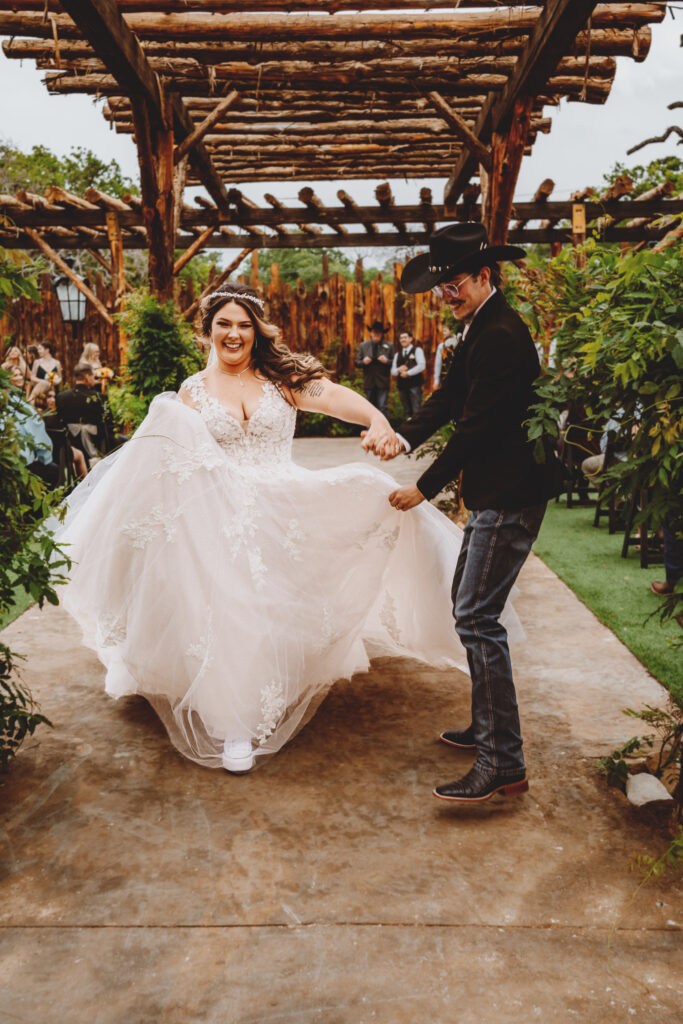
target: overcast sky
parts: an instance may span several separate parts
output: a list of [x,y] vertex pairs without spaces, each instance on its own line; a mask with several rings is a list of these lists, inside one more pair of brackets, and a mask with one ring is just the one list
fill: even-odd
[[[628,158],[627,148],[654,134],[661,134],[669,124],[681,123],[681,110],[667,111],[667,103],[683,100],[683,52],[680,43],[683,26],[683,5],[663,22],[652,26],[653,43],[646,61],[640,64],[624,57],[619,58],[616,76],[608,102],[601,106],[562,101],[561,107],[547,107],[544,113],[552,118],[552,132],[537,137],[532,156],[524,159],[516,193],[517,200],[530,199],[541,181],[550,176],[555,182],[554,199],[565,199],[576,189],[601,182],[603,175],[618,161],[633,164],[672,154],[683,156],[683,146],[677,146],[678,136],[672,135],[666,143],[654,144]],[[87,96],[50,96],[42,82],[42,73],[36,70],[32,61],[10,61],[0,53],[0,94],[2,98],[1,137],[25,151],[40,143],[62,156],[75,146],[90,148],[103,160],[117,159],[124,173],[138,179],[137,157],[131,137],[114,133],[102,116],[100,105]],[[343,186],[361,205],[374,205],[374,182],[349,180],[332,182],[285,182],[243,186],[244,194],[261,203],[264,191],[270,191],[283,201],[296,203],[297,191],[305,184],[314,184],[318,195],[329,204],[337,204],[336,191]],[[414,179],[407,182],[392,179],[392,187],[397,203],[416,202],[421,185],[431,185],[436,202],[442,199],[443,181]],[[368,263],[383,262],[387,254],[366,249],[360,252]],[[352,259],[357,255],[353,250],[346,250]],[[225,250],[226,260],[233,251]]]

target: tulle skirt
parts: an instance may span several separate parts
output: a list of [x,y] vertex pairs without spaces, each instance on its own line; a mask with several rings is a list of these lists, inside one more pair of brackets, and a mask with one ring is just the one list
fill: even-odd
[[[106,669],[106,691],[114,697],[142,694],[158,712],[174,744],[188,759],[218,768],[225,739],[251,739],[257,755],[274,754],[310,718],[334,681],[367,670],[372,656],[408,656],[438,667],[468,667],[453,625],[450,592],[462,531],[427,502],[406,513],[395,511],[386,499],[397,484],[386,472],[360,463],[311,472],[282,457],[239,460],[215,441],[200,415],[171,396],[159,396],[133,439],[97,466],[71,496],[60,536],[74,564],[60,600],[81,625],[85,644],[95,650]],[[503,621],[515,632],[517,618],[509,607]]]

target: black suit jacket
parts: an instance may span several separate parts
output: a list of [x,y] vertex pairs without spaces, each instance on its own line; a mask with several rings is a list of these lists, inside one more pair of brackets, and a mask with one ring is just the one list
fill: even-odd
[[442,452],[417,482],[417,487],[429,500],[462,471],[462,498],[469,509],[480,510],[486,508],[514,510],[543,502],[558,492],[555,460],[551,456],[544,465],[536,462],[523,424],[535,399],[533,383],[540,373],[539,359],[526,324],[508,304],[501,292],[497,291],[485,304],[474,319],[465,339],[459,345],[446,378],[415,416],[401,425],[397,430],[414,449],[448,421],[454,421],[455,431]]
[[[355,361],[355,365],[363,370],[364,386],[366,391],[374,388],[389,389],[391,377],[391,367],[394,355],[394,348],[391,342],[382,341],[378,342],[378,355],[386,356],[387,362],[383,364],[374,358],[373,350],[374,344],[371,339],[361,342]],[[362,360],[368,356],[372,359],[371,363],[365,365]]]
[[107,402],[100,393],[81,384],[76,384],[74,388],[56,393],[56,403],[57,411],[64,425],[73,424],[91,424],[97,427],[97,446],[108,452],[112,446],[112,432],[111,415]]

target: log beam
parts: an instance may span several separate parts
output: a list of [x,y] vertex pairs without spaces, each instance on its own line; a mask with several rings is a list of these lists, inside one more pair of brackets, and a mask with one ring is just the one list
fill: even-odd
[[216,229],[215,226],[211,226],[198,235],[192,243],[187,247],[179,258],[175,262],[173,268],[173,275],[177,276],[180,272],[201,249],[205,247],[206,243],[211,237]]
[[336,195],[349,213],[356,218],[358,222],[362,224],[368,235],[373,236],[377,235],[377,228],[374,222],[362,213],[353,199],[343,190],[339,190]]
[[[334,16],[314,14],[213,14],[207,18],[204,10],[197,13],[126,13],[126,23],[139,39],[208,41],[215,43],[220,40],[257,42],[275,39],[306,43],[309,39],[332,40],[387,39],[392,41],[425,38],[451,39],[464,36],[502,33],[533,32],[552,4],[547,2],[543,8],[503,7],[480,11],[452,10],[444,13],[415,13],[404,17],[394,11],[387,13],[338,14]],[[592,20],[596,28],[634,27],[664,20],[666,3],[638,3],[604,3],[598,5]],[[52,38],[52,24],[44,21],[42,13],[0,12],[0,34]],[[79,38],[81,34],[69,17],[56,12],[54,19],[60,39]],[[61,7],[71,13],[68,5],[79,6],[82,0],[66,0]],[[569,37],[573,40],[585,22],[585,17]],[[571,0],[572,6],[580,7],[584,0]],[[568,22],[569,31],[575,27]]]
[[455,110],[451,109],[439,92],[432,91],[428,93],[428,97],[434,108],[438,112],[449,127],[455,132],[456,136],[476,159],[489,171],[491,167],[492,157],[490,148],[482,144],[475,134],[470,129],[466,122]]
[[233,89],[227,96],[222,99],[200,124],[195,127],[176,147],[174,155],[174,163],[177,164],[192,151],[196,144],[201,141],[208,132],[223,116],[239,97],[239,93]]
[[[233,248],[241,245],[248,249],[259,248],[361,248],[379,246],[413,245],[423,246],[428,243],[430,235],[428,231],[411,229],[400,235],[396,232],[384,232],[373,237],[363,233],[354,232],[342,237],[329,233],[310,235],[298,232],[284,237],[271,238],[264,235],[258,238],[240,233],[224,240],[216,231],[206,248],[219,249]],[[655,223],[636,228],[608,227],[598,240],[602,243],[623,243],[658,242],[672,226]],[[518,231],[510,230],[507,241],[511,244],[566,244],[571,242],[571,231],[563,228],[527,228]],[[4,248],[27,250],[41,248],[26,233],[26,229],[8,231],[0,228],[0,243]],[[54,248],[73,251],[84,250],[84,243],[74,231],[54,236],[50,233],[45,241]],[[106,232],[88,240],[88,248],[107,249],[109,244]],[[125,241],[127,249],[146,250],[146,239],[135,237]],[[190,244],[193,239],[181,237],[180,245]]]
[[[287,42],[273,41],[235,43],[228,41],[219,44],[175,40],[161,41],[140,40],[147,58],[175,57],[191,59],[204,64],[216,64],[228,61],[288,61],[293,59],[323,62],[365,61],[401,57],[430,57],[443,55],[443,40],[427,38],[402,41],[399,48],[392,40],[329,41],[307,40],[295,45]],[[589,51],[592,56],[628,56],[640,63],[647,57],[651,43],[652,33],[649,25],[638,28],[591,28],[589,48],[587,32],[578,33],[569,57],[584,57]],[[493,48],[498,56],[518,56],[523,50],[528,38],[528,34],[521,33],[496,39],[493,45],[488,38],[453,38],[448,41],[448,57],[470,58],[490,56]],[[56,47],[53,39],[10,39],[2,44],[6,56],[21,59],[56,60]],[[82,40],[59,39],[60,58],[67,61],[85,59],[94,55],[91,47]]]
[[101,316],[110,326],[114,325],[113,319],[101,301],[81,279],[74,272],[48,243],[32,228],[23,229],[27,235],[52,263],[71,281],[93,306]]

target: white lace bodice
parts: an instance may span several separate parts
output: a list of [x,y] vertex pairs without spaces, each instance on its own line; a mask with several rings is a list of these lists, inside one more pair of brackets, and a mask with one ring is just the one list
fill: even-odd
[[215,398],[207,391],[203,371],[188,378],[183,385],[189,393],[207,428],[226,454],[237,463],[258,468],[291,464],[292,444],[296,420],[296,411],[287,401],[275,385],[268,381],[264,382],[261,400],[245,427]]

